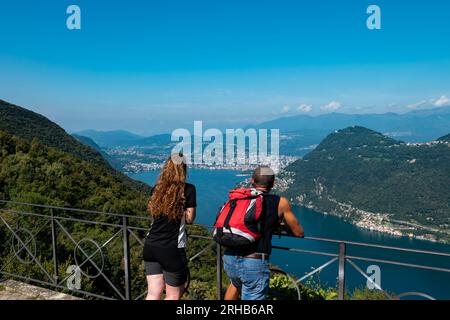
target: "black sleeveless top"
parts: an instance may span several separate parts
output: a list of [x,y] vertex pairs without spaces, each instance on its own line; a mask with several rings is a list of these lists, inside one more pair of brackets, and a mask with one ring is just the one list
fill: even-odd
[[[149,234],[145,242],[145,246],[150,246],[164,248],[186,248],[187,236],[184,216],[182,219],[173,221],[168,219],[166,215],[161,215],[153,221]],[[185,198],[185,203],[184,208],[193,208],[197,206],[196,199],[196,190],[195,186],[189,183],[185,183],[185,188],[184,192]]]
[[263,205],[261,225],[263,230],[261,238],[253,244],[248,246],[237,249],[226,248],[224,253],[228,255],[234,255],[245,256],[254,253],[262,253],[270,255],[272,248],[271,242],[273,233],[279,228],[280,219],[278,213],[278,209],[280,198],[279,196],[268,193],[264,193]]

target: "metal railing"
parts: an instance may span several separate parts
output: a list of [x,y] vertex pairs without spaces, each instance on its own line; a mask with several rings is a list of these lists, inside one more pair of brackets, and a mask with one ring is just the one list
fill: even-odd
[[[43,286],[54,288],[100,299],[142,299],[146,292],[132,294],[132,279],[131,256],[132,250],[141,250],[145,240],[142,234],[146,233],[151,222],[151,217],[102,212],[54,206],[0,200],[0,232],[5,229],[4,239],[10,238],[10,242],[3,242],[3,247],[0,246],[0,277],[13,278]],[[279,268],[271,268],[272,271],[284,274],[291,281],[292,287],[296,290],[298,298],[301,299],[300,286],[308,279],[336,262],[338,263],[337,287],[338,299],[343,300],[346,296],[346,287],[347,263],[377,289],[383,291],[387,299],[399,299],[409,296],[414,296],[430,299],[434,299],[431,295],[421,292],[409,292],[393,295],[387,292],[360,268],[354,261],[371,262],[446,273],[450,273],[449,268],[410,263],[387,259],[379,259],[347,254],[348,247],[376,248],[394,252],[417,253],[432,256],[450,258],[450,253],[411,249],[382,245],[313,237],[303,238],[315,242],[338,244],[338,252],[319,251],[274,245],[273,249],[332,258],[299,278],[295,278]],[[85,291],[75,286],[69,289],[65,284],[74,273],[62,278],[60,274],[60,267],[67,261],[73,262],[75,267],[88,279],[103,279],[108,288],[100,292]],[[206,232],[205,234],[190,235],[191,238],[209,242],[200,250],[188,258],[191,263],[210,250],[215,250],[216,298],[221,299],[223,295],[223,275],[220,246],[214,242]],[[121,239],[120,248],[121,256],[119,260],[121,276],[105,267],[105,251],[116,239]],[[105,239],[93,239],[87,235],[80,239],[79,226],[84,224],[94,226],[100,230],[109,230]],[[38,253],[39,244],[45,246],[46,257]],[[32,266],[35,270],[31,274],[19,266]],[[68,257],[68,249],[73,247],[73,253]],[[87,234],[96,234],[91,230],[86,228]],[[195,225],[209,229],[209,225]],[[132,249],[130,244],[132,239],[135,242]],[[58,242],[64,238],[64,246]],[[36,277],[37,271],[42,277]],[[94,275],[88,273],[95,270]],[[114,273],[115,279],[110,275]],[[104,291],[112,293],[107,295]]]

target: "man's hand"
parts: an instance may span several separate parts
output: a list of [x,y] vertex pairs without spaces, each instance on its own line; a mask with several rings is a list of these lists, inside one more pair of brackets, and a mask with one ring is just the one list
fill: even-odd
[[280,197],[279,208],[278,212],[279,212],[280,217],[283,217],[286,225],[294,236],[299,237],[304,237],[304,230],[295,216],[291,209],[291,207],[289,201],[284,197]]

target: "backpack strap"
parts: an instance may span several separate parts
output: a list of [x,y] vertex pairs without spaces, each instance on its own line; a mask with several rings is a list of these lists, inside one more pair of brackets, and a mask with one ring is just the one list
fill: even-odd
[[230,209],[224,221],[224,228],[230,229],[229,227],[229,223],[231,219],[231,218],[236,206],[236,200],[231,200],[229,201],[230,207]]
[[[263,230],[265,229],[266,215],[266,213],[264,209],[264,205],[262,203],[261,216],[258,222],[258,231],[261,235],[261,238],[265,237],[264,236]],[[262,201],[264,202],[264,196],[268,194],[263,192],[259,195],[262,197]]]

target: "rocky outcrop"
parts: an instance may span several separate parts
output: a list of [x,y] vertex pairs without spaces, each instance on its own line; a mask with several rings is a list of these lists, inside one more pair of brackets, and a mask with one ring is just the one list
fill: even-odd
[[7,280],[0,282],[0,300],[82,300],[82,299],[66,294],[58,292],[13,280]]

